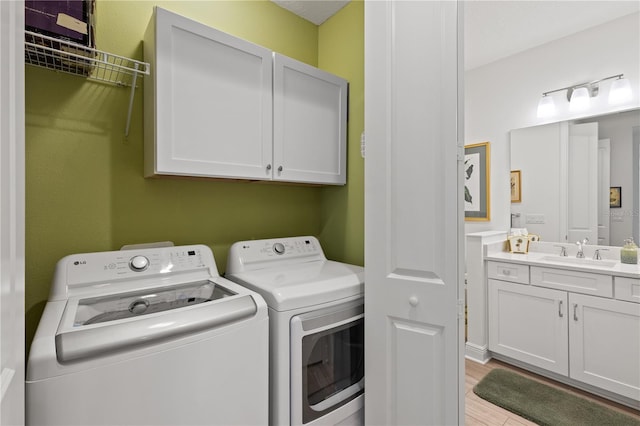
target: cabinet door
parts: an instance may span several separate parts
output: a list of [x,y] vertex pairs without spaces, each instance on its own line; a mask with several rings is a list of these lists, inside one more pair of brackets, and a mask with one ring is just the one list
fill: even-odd
[[536,287],[489,279],[489,350],[563,375],[568,374],[568,336],[567,313],[567,292]]
[[272,139],[272,58],[269,50],[160,8],[156,6],[154,16],[145,36],[145,59],[151,62],[151,77],[145,79],[145,172],[147,176],[157,174],[260,179],[271,179]]
[[570,377],[639,401],[640,399],[640,304],[577,294],[569,294],[570,310]]
[[346,164],[347,84],[346,80],[293,59],[274,53],[274,180],[342,185],[346,183]]

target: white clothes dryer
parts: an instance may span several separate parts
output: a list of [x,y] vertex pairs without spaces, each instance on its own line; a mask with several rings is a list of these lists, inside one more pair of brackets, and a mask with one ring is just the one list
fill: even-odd
[[230,249],[225,277],[261,294],[269,306],[270,328],[270,425],[362,425],[364,421],[364,269],[359,266],[327,260],[317,239],[308,236],[236,242]]
[[219,276],[211,250],[207,246],[194,245],[70,255],[58,261],[50,295],[36,333],[29,356],[26,383],[26,416],[28,425],[263,425],[268,421],[268,316],[266,304],[260,295]]

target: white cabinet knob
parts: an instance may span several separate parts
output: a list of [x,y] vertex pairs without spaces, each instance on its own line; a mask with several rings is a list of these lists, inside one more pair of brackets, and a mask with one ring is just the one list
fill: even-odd
[[411,296],[409,299],[409,304],[414,307],[418,305],[419,301],[417,297],[415,296]]

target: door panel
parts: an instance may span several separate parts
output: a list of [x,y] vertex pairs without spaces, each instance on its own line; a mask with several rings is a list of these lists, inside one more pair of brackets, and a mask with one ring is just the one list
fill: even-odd
[[489,293],[488,309],[489,313],[489,349],[493,352],[504,355],[559,374],[567,375],[569,370],[568,357],[567,293],[563,291],[488,279]]
[[274,180],[334,184],[344,184],[346,180],[346,149],[347,81],[329,73],[274,52],[274,83],[273,87],[274,105]]
[[577,294],[569,294],[570,312],[569,320],[570,336],[570,377],[636,400],[640,400],[640,325],[640,304]]
[[154,16],[145,36],[145,58],[151,62],[151,76],[145,79],[145,172],[147,176],[157,174],[260,179],[271,180],[272,139],[272,51],[156,6]]
[[[442,370],[436,371],[424,368],[415,369],[414,365],[417,361],[426,365],[443,365],[445,356],[443,330],[442,326],[427,324],[415,324],[405,320],[393,319],[389,325],[393,350],[391,364],[397,367],[392,376],[392,382],[390,388],[391,393],[395,398],[394,402],[395,411],[392,415],[394,423],[398,425],[409,424],[416,424],[416,420],[422,420],[423,424],[436,424],[445,417],[443,412],[445,405],[443,400],[444,395],[439,391],[445,387],[444,382],[445,378]],[[414,404],[417,398],[420,404]]]

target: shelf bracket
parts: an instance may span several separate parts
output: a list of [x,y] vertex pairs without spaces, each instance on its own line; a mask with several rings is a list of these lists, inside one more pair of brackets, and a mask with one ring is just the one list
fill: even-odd
[[125,131],[125,137],[128,137],[129,133],[133,104],[136,86],[138,74],[139,63],[134,64],[135,71],[132,77],[130,97],[127,117]]

